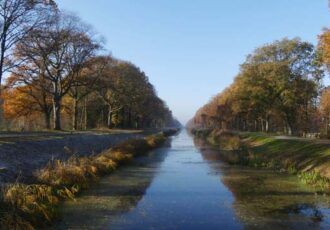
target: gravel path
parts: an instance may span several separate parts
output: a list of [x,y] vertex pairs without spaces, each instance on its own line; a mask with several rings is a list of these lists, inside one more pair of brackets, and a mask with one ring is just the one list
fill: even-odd
[[128,139],[143,137],[151,132],[138,133],[128,132],[124,133],[120,132],[111,134],[94,132],[85,132],[72,134],[68,133],[27,133],[23,134],[17,133],[0,133],[0,183],[17,181],[24,182],[30,182],[33,177],[33,172],[45,165],[52,159],[67,159],[73,154],[77,154],[82,156],[99,153],[106,149],[113,147],[116,144]]

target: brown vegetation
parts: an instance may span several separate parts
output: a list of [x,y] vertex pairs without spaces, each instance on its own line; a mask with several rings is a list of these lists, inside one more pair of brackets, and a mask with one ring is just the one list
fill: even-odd
[[78,17],[67,14],[58,9],[54,1],[6,0],[0,2],[0,22],[4,29],[0,33],[0,84],[3,73],[8,72],[9,77],[6,83],[0,90],[0,120],[1,128],[14,129],[52,129],[59,130],[63,129],[82,130],[105,127],[110,128],[159,128],[175,124],[171,112],[163,100],[158,97],[156,91],[143,71],[130,62],[122,61],[109,55],[104,55],[103,44],[97,34]]
[[[255,132],[269,132],[284,133],[290,135],[298,135],[305,136],[310,135],[319,136],[320,132],[327,132],[328,120],[328,103],[326,98],[327,94],[321,93],[329,90],[322,88],[322,81],[325,62],[320,59],[319,50],[323,50],[323,53],[328,53],[328,50],[324,48],[328,43],[318,49],[308,42],[304,42],[299,39],[284,39],[263,46],[257,49],[247,57],[246,61],[240,66],[240,71],[231,86],[220,93],[198,111],[195,116],[190,122],[190,126],[199,128],[216,129],[224,129]],[[320,108],[319,99],[320,94],[322,97],[322,109]],[[322,127],[326,127],[325,131]]]
[[8,185],[3,187],[3,191],[0,196],[0,224],[6,229],[33,229],[37,226],[48,226],[57,216],[57,208],[60,200],[65,199],[73,199],[78,192],[94,183],[103,175],[112,172],[119,166],[127,162],[136,156],[144,154],[151,150],[161,146],[166,140],[165,134],[162,133],[154,135],[148,136],[146,138],[129,140],[122,143],[113,148],[91,157],[82,157],[72,156],[69,160],[65,161],[56,160],[51,162],[45,167],[35,172],[37,185],[14,184]]

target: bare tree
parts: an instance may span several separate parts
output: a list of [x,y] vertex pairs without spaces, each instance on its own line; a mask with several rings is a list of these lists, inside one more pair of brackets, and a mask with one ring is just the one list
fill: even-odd
[[47,92],[52,95],[53,103],[54,130],[61,130],[61,100],[77,82],[86,62],[92,57],[100,46],[97,42],[93,40],[89,30],[87,26],[81,22],[79,18],[56,12],[47,23],[40,28],[32,30],[25,39],[18,43],[15,54],[17,59],[24,60],[15,70],[16,75],[20,76],[20,79],[23,83],[28,84],[41,77],[52,83],[52,88]]
[[[46,14],[42,11],[55,10],[56,8],[56,3],[52,0],[0,0],[0,86],[2,82],[3,74],[13,68],[17,63],[15,63],[11,60],[12,50],[15,44],[23,39],[28,33],[39,25],[44,22],[44,18]],[[2,99],[0,99],[0,123],[4,122],[3,121],[2,110]],[[0,88],[0,97],[1,95],[1,86]]]

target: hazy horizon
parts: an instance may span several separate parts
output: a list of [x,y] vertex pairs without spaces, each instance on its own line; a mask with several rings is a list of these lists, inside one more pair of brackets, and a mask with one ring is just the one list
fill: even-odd
[[147,75],[152,83],[156,88],[160,97],[165,100],[175,116],[184,124],[193,116],[196,110],[204,104],[213,96],[229,85],[239,70],[239,66],[244,60],[246,56],[259,46],[286,37],[290,38],[299,37],[304,40],[317,44],[317,35],[321,33],[324,27],[330,26],[330,14],[327,0],[310,1],[306,0],[296,0],[262,1],[252,0],[248,1],[238,0],[231,1],[201,0],[191,1],[188,5],[186,1],[164,0],[155,1],[149,0],[134,1],[126,0],[101,0],[95,1],[57,0],[59,7],[77,14],[87,23],[93,26],[98,33],[104,36],[107,42],[105,47],[117,58],[130,61],[140,67]]

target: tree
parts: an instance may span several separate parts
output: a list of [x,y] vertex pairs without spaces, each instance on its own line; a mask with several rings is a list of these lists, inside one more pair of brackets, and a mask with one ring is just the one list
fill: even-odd
[[19,118],[30,118],[35,120],[33,121],[41,123],[39,118],[41,114],[44,116],[44,124],[48,130],[50,127],[50,119],[52,108],[51,98],[44,94],[39,89],[32,85],[22,86],[11,88],[6,88],[3,94],[4,99],[5,117],[9,120],[13,120]]
[[[78,122],[79,104],[83,99],[94,91],[95,91],[95,86],[99,80],[102,75],[105,74],[105,70],[107,66],[112,59],[110,56],[97,56],[99,57],[92,58],[87,62],[85,64],[83,69],[70,89],[68,93],[71,97],[73,102],[72,107],[73,111],[72,116],[72,126],[73,130],[77,130],[78,126]],[[86,110],[85,117],[87,113]]]
[[[15,75],[11,75],[7,81],[6,87],[13,92],[9,94],[5,97],[5,104],[7,105],[7,108],[14,107],[17,109],[21,110],[21,112],[17,111],[17,115],[20,116],[22,115],[26,116],[34,111],[41,112],[44,116],[44,118],[46,129],[51,129],[51,121],[52,103],[52,99],[48,92],[51,88],[51,83],[45,79],[40,78],[35,80],[35,81],[28,85],[16,85],[17,81]],[[8,96],[9,95],[13,96],[11,98],[11,102],[7,101],[6,100],[10,100]],[[15,98],[15,100],[12,99]]]
[[25,84],[29,84],[38,79],[43,78],[52,83],[52,88],[47,92],[52,94],[54,119],[54,130],[61,130],[61,100],[77,82],[86,62],[93,57],[97,49],[100,47],[98,43],[92,39],[85,25],[76,17],[66,15],[62,13],[55,13],[50,19],[42,28],[34,29],[26,36],[24,40],[19,42],[16,47],[15,52],[16,59],[23,60],[20,66],[16,67],[14,72],[18,79]]
[[329,71],[330,69],[330,31],[329,29],[325,29],[321,35],[319,37],[319,45],[318,45],[320,57],[321,62],[326,66]]
[[114,125],[126,128],[163,127],[173,121],[173,118],[171,113],[165,104],[157,95],[154,88],[150,83],[146,75],[137,67],[134,64],[109,58],[107,66],[106,66],[95,84],[95,94],[91,94],[91,96],[96,94],[102,102],[96,109],[95,106],[100,102],[94,97],[93,105],[93,109],[97,111],[101,118],[98,120],[105,121],[105,123],[108,128],[113,128]]
[[[267,107],[272,103],[272,107],[276,106],[278,110],[283,113],[283,117],[287,125],[288,133],[297,132],[299,128],[297,125],[298,117],[304,117],[303,121],[306,123],[308,118],[308,108],[316,97],[318,92],[319,81],[324,76],[319,64],[316,61],[316,53],[312,44],[296,39],[290,40],[284,39],[257,49],[254,54],[249,56],[246,63],[242,67],[243,73],[252,66],[258,68],[257,72],[253,73],[252,77],[253,81],[250,85],[259,86],[259,89],[254,91],[261,95],[255,95],[256,104],[260,102]],[[256,80],[259,76],[261,77],[261,81]]]
[[[3,74],[11,69],[17,65],[17,63],[13,62],[11,58],[12,50],[16,43],[23,40],[28,33],[43,23],[47,14],[43,11],[53,10],[56,9],[56,3],[52,0],[1,0],[0,3],[0,85],[2,82]],[[0,108],[0,123],[2,123],[2,108]],[[0,99],[0,107],[2,107],[2,99]],[[0,97],[1,95],[1,88],[0,90]]]
[[320,103],[320,111],[324,120],[324,122],[325,132],[327,136],[329,132],[329,128],[330,110],[330,88],[325,88],[321,94]]
[[284,39],[263,46],[256,49],[253,53],[248,56],[246,61],[241,65],[240,72],[231,86],[213,99],[196,114],[196,116],[203,116],[202,119],[198,118],[193,120],[201,120],[205,123],[212,125],[223,122],[231,128],[243,130],[260,131],[264,131],[269,132],[271,123],[275,123],[273,131],[279,131],[279,128],[284,128],[286,133],[291,134],[303,134],[312,129],[311,124],[313,119],[317,112],[316,106],[317,98],[320,87],[320,81],[324,75],[316,51],[311,43],[304,42],[299,39]]

